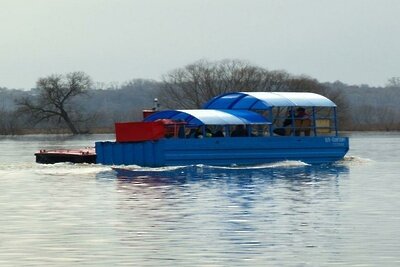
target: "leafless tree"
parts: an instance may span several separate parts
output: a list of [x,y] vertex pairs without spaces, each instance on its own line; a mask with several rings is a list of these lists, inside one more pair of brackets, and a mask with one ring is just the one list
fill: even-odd
[[5,110],[6,109],[0,107],[0,135],[14,135],[20,133],[20,128],[19,124],[18,115],[15,111]]
[[160,99],[165,107],[182,108],[199,108],[208,100],[217,95],[234,91],[253,91],[257,88],[263,87],[263,79],[266,75],[265,70],[261,68],[252,65],[246,62],[237,60],[225,60],[214,62],[202,60],[173,71],[163,77],[163,82]]
[[198,108],[211,98],[223,93],[243,91],[268,91],[272,92],[287,91],[298,91],[319,93],[325,95],[329,93],[324,86],[314,79],[304,76],[297,77],[289,74],[285,71],[269,71],[263,68],[256,66],[244,61],[234,60],[225,60],[213,62],[202,60],[173,71],[163,77],[163,85],[161,95],[162,102],[168,107],[175,108]]
[[85,94],[89,88],[92,82],[89,76],[83,72],[73,72],[65,75],[51,75],[47,77],[41,78],[37,81],[37,96],[33,99],[27,98],[23,98],[17,101],[20,108],[19,110],[26,113],[30,113],[37,123],[44,120],[57,119],[64,122],[73,134],[79,134],[80,132],[76,125],[77,122],[82,119],[77,109],[71,104],[71,100],[78,95]]
[[388,80],[386,87],[395,87],[400,88],[400,77],[393,77],[389,79]]
[[163,83],[160,98],[163,105],[168,108],[199,108],[211,98],[221,94],[229,92],[252,91],[280,92],[284,91],[305,92],[314,92],[325,96],[334,101],[339,107],[339,121],[342,127],[348,123],[347,114],[348,106],[345,99],[339,91],[331,90],[316,80],[306,76],[294,76],[282,70],[271,71],[251,64],[247,62],[238,60],[226,60],[211,62],[202,60],[173,71],[163,77]]

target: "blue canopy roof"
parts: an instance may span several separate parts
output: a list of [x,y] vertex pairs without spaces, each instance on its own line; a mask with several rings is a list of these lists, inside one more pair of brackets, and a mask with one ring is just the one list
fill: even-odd
[[268,109],[272,107],[336,107],[336,104],[327,98],[321,95],[313,93],[287,92],[237,92],[233,93],[229,93],[217,96],[206,103],[202,108],[211,109]]
[[145,122],[154,121],[160,119],[182,120],[187,122],[189,124],[198,126],[203,125],[228,125],[251,124],[271,124],[266,118],[255,112],[247,110],[225,110],[203,109],[191,109],[189,110],[170,110],[160,111],[153,114],[144,119]]

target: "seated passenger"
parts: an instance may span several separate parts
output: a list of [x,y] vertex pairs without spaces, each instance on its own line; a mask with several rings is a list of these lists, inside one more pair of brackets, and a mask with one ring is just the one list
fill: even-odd
[[222,130],[219,130],[215,132],[213,136],[214,137],[224,137],[224,134]]
[[205,137],[213,137],[213,134],[211,130],[207,127],[205,130]]
[[290,135],[290,129],[288,128],[286,128],[292,124],[292,111],[288,111],[288,112],[287,116],[282,125],[282,127],[274,129],[273,132],[278,135],[282,136],[286,135]]
[[[191,129],[191,130],[189,134],[189,138],[203,138],[203,131],[202,127],[198,127],[197,129]],[[213,135],[210,129],[208,128],[206,128],[205,131],[205,137],[212,137]]]
[[248,136],[248,133],[244,126],[245,125],[237,125],[233,131],[231,133],[231,137],[241,137]]
[[202,132],[200,127],[198,128],[192,128],[187,136],[189,138],[199,138],[199,136],[201,136],[200,139],[202,136]]

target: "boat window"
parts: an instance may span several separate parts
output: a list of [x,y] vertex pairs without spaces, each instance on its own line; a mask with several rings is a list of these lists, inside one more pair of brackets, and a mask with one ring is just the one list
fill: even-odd
[[321,107],[323,108],[315,108],[314,119],[315,117],[315,129],[316,135],[329,135],[335,132],[336,131],[335,126],[335,120],[334,115],[333,108],[327,108]]
[[334,134],[336,130],[335,125],[335,119],[334,108],[330,107],[276,107],[272,109],[273,119],[272,131],[274,136],[309,136],[330,135]]

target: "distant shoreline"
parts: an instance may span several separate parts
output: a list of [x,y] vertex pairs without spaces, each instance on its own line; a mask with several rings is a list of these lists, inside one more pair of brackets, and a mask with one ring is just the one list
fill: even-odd
[[[67,129],[22,129],[15,132],[16,133],[6,134],[0,134],[0,136],[14,136],[35,135],[74,135]],[[114,127],[107,127],[103,128],[98,128],[92,129],[86,132],[83,132],[77,135],[83,135],[104,134],[113,134],[114,132]]]
[[[33,129],[35,130],[23,130],[17,133],[13,134],[0,134],[0,137],[20,136],[39,135],[69,135],[74,136],[67,129],[63,130],[58,129],[58,130],[45,131],[41,130],[37,130]],[[345,136],[350,136],[353,134],[361,133],[370,134],[376,133],[385,134],[400,134],[400,130],[393,130],[389,131],[385,130],[355,130],[353,131],[345,130],[343,131],[339,131],[339,134]],[[114,128],[99,128],[90,131],[86,133],[82,133],[75,136],[93,135],[100,134],[114,134]]]

